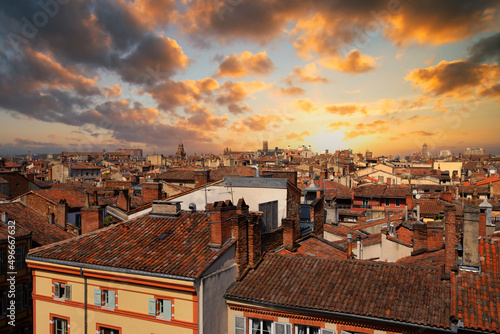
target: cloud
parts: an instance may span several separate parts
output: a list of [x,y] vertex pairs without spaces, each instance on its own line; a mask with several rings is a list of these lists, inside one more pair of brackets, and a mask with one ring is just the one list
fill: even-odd
[[477,64],[467,60],[458,60],[456,61],[441,61],[437,66],[424,69],[418,69],[411,72],[404,78],[408,81],[412,81],[414,86],[422,88],[424,93],[435,96],[447,96],[459,98],[463,97],[467,97],[480,87],[489,87],[496,80],[500,78],[500,67],[496,64]]
[[306,64],[304,69],[299,66],[295,66],[293,71],[283,80],[289,85],[293,85],[295,83],[328,83],[329,81],[327,78],[321,77],[319,73],[317,73],[317,67],[315,63],[309,63],[311,64]]
[[358,123],[353,126],[354,130],[348,131],[344,133],[344,140],[353,139],[357,137],[369,135],[383,133],[388,130],[389,121],[383,120],[376,120],[369,123]]
[[496,84],[488,88],[486,88],[482,90],[478,93],[479,97],[500,97],[500,84]]
[[112,98],[120,96],[122,92],[121,88],[119,84],[116,84],[110,87],[104,87],[103,91],[104,95],[108,98]]
[[318,107],[308,98],[304,99],[300,99],[293,102],[293,105],[299,109],[305,112],[309,113],[318,109]]
[[291,87],[281,88],[280,88],[272,92],[271,95],[277,95],[294,96],[301,95],[305,93],[306,92],[303,88],[295,86],[289,86]]
[[416,135],[422,137],[429,137],[434,135],[434,133],[426,131],[413,131],[408,134]]
[[470,55],[469,60],[473,62],[478,63],[484,62],[489,60],[493,60],[500,63],[500,32],[493,35],[482,39],[477,42],[470,47],[469,50]]
[[213,92],[220,88],[219,84],[214,78],[206,78],[204,79],[195,80],[175,81],[171,80],[163,82],[155,86],[146,88],[145,91],[159,103],[158,108],[167,111],[174,111],[177,107],[190,105],[190,104],[199,102],[213,94]]
[[357,105],[332,105],[328,106],[325,106],[326,111],[330,112],[330,113],[344,116],[347,115],[351,115],[358,112],[366,116],[367,112],[367,111],[365,106]]
[[272,130],[272,126],[273,128],[279,125],[277,123],[281,122],[287,118],[281,115],[268,114],[270,115],[252,115],[247,118],[241,118],[236,122],[230,126],[230,129],[236,132],[249,131],[261,131]]
[[347,127],[351,126],[351,123],[349,122],[345,122],[342,121],[338,122],[334,122],[329,124],[328,127],[329,129],[330,127],[331,131],[336,131],[343,127]]
[[196,131],[207,131],[214,132],[226,126],[228,121],[228,116],[217,117],[209,108],[197,105],[190,109],[190,116],[186,121],[181,121],[176,125],[182,127]]
[[357,94],[361,92],[361,90],[357,89],[358,90],[348,91],[343,92],[346,94]]
[[305,136],[310,136],[310,132],[306,130],[298,134],[294,132],[285,136],[287,140],[295,140],[303,142]]
[[229,77],[236,78],[251,75],[259,75],[263,76],[268,75],[274,70],[274,64],[265,51],[254,55],[250,51],[245,51],[240,54],[232,54],[231,56],[227,56],[217,69],[215,76],[218,77]]
[[343,60],[338,57],[330,57],[321,59],[319,62],[322,66],[338,71],[350,74],[352,75],[364,73],[374,70],[376,62],[375,59],[367,55],[363,55],[359,50],[351,50],[347,56]]
[[239,82],[226,81],[218,90],[218,95],[214,100],[220,105],[229,105],[238,103],[244,100],[248,96],[253,94],[259,91],[264,90],[271,89],[272,85],[264,83],[263,81]]

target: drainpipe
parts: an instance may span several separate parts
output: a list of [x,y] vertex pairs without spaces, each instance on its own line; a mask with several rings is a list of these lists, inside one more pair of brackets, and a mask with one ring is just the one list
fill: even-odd
[[83,275],[83,268],[80,268],[80,276],[83,277],[84,281],[84,334],[87,334],[87,326],[88,328],[87,319],[87,303],[88,305],[87,297],[88,299],[87,292],[87,277]]

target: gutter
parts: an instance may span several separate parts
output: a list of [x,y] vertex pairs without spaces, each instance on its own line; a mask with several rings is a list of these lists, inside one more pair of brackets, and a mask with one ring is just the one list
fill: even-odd
[[430,330],[434,332],[449,333],[457,333],[452,329],[448,329],[435,327],[426,325],[414,324],[395,320],[383,319],[369,316],[348,314],[340,312],[315,309],[310,309],[292,306],[287,306],[261,301],[257,301],[249,299],[225,295],[224,298],[231,301],[250,303],[254,305],[266,307],[279,310],[291,311],[311,315],[322,315],[342,318],[347,320],[368,322],[369,323],[381,326],[387,324],[395,325],[405,327],[409,327],[416,332],[422,332],[422,329]]
[[87,334],[88,323],[87,318],[88,320],[88,307],[87,309],[88,302],[87,297],[88,299],[87,292],[87,277],[83,275],[83,269],[84,268],[80,267],[80,276],[83,277],[84,281],[84,333]]
[[50,259],[41,258],[29,255],[25,259],[36,261],[69,266],[73,267],[90,269],[106,271],[114,272],[131,274],[156,277],[174,279],[178,280],[194,282],[195,278],[172,275],[157,273],[135,270],[123,268],[111,267],[107,266],[95,265],[69,261]]

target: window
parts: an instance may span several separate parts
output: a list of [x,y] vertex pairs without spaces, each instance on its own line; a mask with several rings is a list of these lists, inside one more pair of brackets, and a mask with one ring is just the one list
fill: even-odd
[[319,334],[320,332],[320,328],[318,327],[307,326],[301,325],[296,325],[295,328],[296,329],[295,332],[297,334]]
[[271,334],[272,321],[268,321],[259,319],[250,319],[250,325],[249,323],[250,333],[253,334]]
[[174,315],[172,311],[174,306],[174,305],[170,299],[155,298],[151,298],[150,297],[149,302],[148,314],[163,319],[168,320],[170,321]]
[[118,327],[111,326],[107,325],[101,326],[103,325],[98,325],[98,328],[97,333],[100,334],[119,334],[121,333],[121,329]]
[[17,246],[15,250],[15,263],[16,269],[21,269],[25,267],[26,265],[25,261],[26,251],[26,246],[24,245],[19,245],[21,246]]
[[99,306],[101,306],[108,309],[114,309],[117,305],[117,295],[116,291],[105,289],[94,289],[94,305]]
[[396,206],[399,207],[400,205],[400,199],[396,199]]
[[335,332],[333,330],[323,329],[321,330],[321,334],[335,334]]
[[290,334],[292,333],[292,329],[291,324],[283,323],[274,323],[274,334]]
[[4,249],[0,250],[0,274],[4,274],[6,271],[5,267],[6,265],[6,253]]
[[262,216],[262,220],[263,224],[262,227],[263,231],[271,231],[277,228],[278,228],[278,201],[271,201],[273,202],[260,203],[259,206],[259,211],[263,212]]
[[367,198],[362,198],[362,207],[364,208],[368,208],[369,206],[369,199]]
[[390,204],[390,200],[389,199],[385,199],[385,206],[389,206]]
[[53,286],[54,288],[54,299],[69,300],[71,300],[71,285],[70,285],[63,283],[58,282],[54,282]]
[[234,317],[234,334],[246,334],[246,319],[245,317],[235,316]]
[[81,228],[81,214],[79,213],[75,215],[75,226],[79,228]]
[[69,330],[69,327],[68,320],[60,318],[54,317],[52,321],[51,322],[53,326],[53,328],[52,333],[57,334],[68,334]]

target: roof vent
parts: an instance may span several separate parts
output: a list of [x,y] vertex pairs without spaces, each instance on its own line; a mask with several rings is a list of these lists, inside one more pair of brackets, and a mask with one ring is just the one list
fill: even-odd
[[161,235],[156,238],[160,240],[166,239],[165,238],[169,235],[167,233],[165,233],[161,234]]
[[190,203],[189,205],[189,209],[192,211],[196,211],[196,204],[194,203]]

